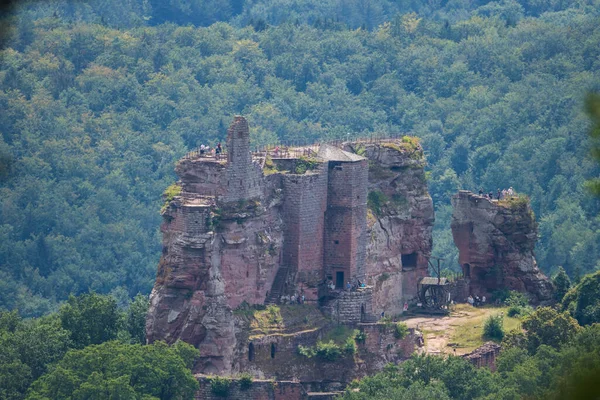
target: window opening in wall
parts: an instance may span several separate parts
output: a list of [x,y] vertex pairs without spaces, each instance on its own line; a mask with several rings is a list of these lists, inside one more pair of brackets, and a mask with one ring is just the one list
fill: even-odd
[[402,266],[402,270],[411,270],[416,268],[417,266],[417,253],[411,253],[409,254],[402,254],[401,256]]
[[276,348],[275,344],[273,343],[271,343],[271,358],[275,358]]
[[344,272],[342,271],[337,271],[336,274],[336,289],[343,289],[344,287]]
[[464,264],[463,269],[463,273],[465,278],[470,278],[470,264],[466,263],[468,264]]
[[249,343],[248,350],[248,360],[250,361],[254,361],[255,352],[253,343]]

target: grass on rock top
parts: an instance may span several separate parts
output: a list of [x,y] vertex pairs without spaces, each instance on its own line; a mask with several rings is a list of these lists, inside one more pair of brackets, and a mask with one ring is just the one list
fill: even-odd
[[316,305],[310,304],[295,304],[293,305],[270,305],[264,310],[254,310],[250,313],[244,311],[244,314],[250,317],[251,337],[257,337],[276,334],[286,335],[309,330],[316,330],[326,324],[326,320],[318,309]]
[[479,347],[489,340],[485,339],[483,335],[483,330],[486,319],[491,315],[496,315],[502,313],[504,314],[503,322],[504,332],[506,333],[512,330],[521,328],[521,319],[507,316],[508,307],[495,308],[491,307],[476,308],[463,304],[455,306],[457,310],[469,308],[469,312],[473,315],[469,319],[457,326],[449,340],[449,346],[462,350],[461,353],[468,353]]

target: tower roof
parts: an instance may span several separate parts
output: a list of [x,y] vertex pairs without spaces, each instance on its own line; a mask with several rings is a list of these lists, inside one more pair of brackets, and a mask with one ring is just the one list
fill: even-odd
[[345,151],[337,147],[330,145],[326,144],[322,144],[319,149],[317,156],[322,159],[329,161],[354,162],[365,160],[367,159],[356,154]]

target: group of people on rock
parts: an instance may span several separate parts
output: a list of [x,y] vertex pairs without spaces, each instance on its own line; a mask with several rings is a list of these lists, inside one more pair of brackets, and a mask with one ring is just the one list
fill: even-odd
[[[199,152],[201,156],[204,156],[205,154],[212,155],[212,151],[210,147],[210,146],[202,144],[201,144],[199,148]],[[214,151],[215,158],[219,159],[221,154],[222,154],[222,147],[220,141],[215,148]]]
[[484,192],[482,188],[480,188],[479,192],[479,196],[485,197],[486,198],[490,200],[496,199],[497,200],[502,200],[507,198],[511,198],[517,194],[511,186],[509,189],[504,189],[500,190],[500,188],[498,188],[495,197],[493,192],[485,193]]
[[[354,291],[360,288],[364,288],[366,287],[365,283],[364,283],[357,279],[358,280],[356,280],[352,282],[348,281],[346,284],[345,289],[348,291]],[[324,283],[329,290],[335,290],[336,288],[335,284],[331,278],[327,279],[326,279]]]
[[346,290],[349,291],[354,291],[358,289],[359,288],[363,288],[367,286],[359,280],[357,278],[357,280],[351,283],[349,280],[346,285]]
[[486,297],[485,295],[480,298],[480,297],[476,295],[474,298],[472,295],[469,295],[466,302],[472,306],[476,307],[485,305],[486,301]]
[[305,302],[305,298],[304,294],[299,295],[295,293],[290,296],[286,295],[285,295],[281,297],[281,300],[283,304],[304,304]]

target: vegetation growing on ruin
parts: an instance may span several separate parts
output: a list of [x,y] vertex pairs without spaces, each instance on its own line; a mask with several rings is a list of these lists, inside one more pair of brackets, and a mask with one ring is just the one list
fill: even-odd
[[397,322],[394,327],[394,335],[396,339],[404,339],[409,333],[409,329],[407,325],[405,323],[401,322]]
[[240,389],[243,391],[247,390],[251,388],[253,382],[253,378],[251,374],[247,373],[243,373],[238,376],[238,380],[240,385]]
[[170,203],[175,197],[180,195],[182,190],[181,186],[177,184],[173,184],[169,186],[168,186],[163,193],[164,204],[163,205],[161,209],[161,213],[162,213],[166,210]]
[[327,324],[327,321],[322,314],[314,304],[295,304],[291,305],[270,305],[266,307],[262,306],[240,306],[233,314],[246,317],[250,324],[251,331],[250,333],[251,337],[261,337],[265,335],[290,335],[300,331],[314,331]]
[[345,355],[351,356],[356,353],[357,349],[355,341],[353,337],[348,337],[344,343],[340,345],[332,340],[326,341],[318,341],[315,346],[306,346],[298,345],[297,351],[299,355],[309,358],[316,357],[322,361],[328,362],[332,362]]
[[217,376],[213,376],[209,378],[211,391],[215,396],[225,398],[229,395],[231,384],[231,379],[225,377]]
[[389,199],[382,191],[378,190],[373,190],[368,193],[367,201],[367,205],[370,210],[377,216],[381,216],[382,214],[383,208],[389,200]]
[[299,355],[309,358],[316,357],[324,361],[334,361],[338,358],[345,355],[349,356],[355,354],[357,350],[356,342],[365,341],[366,335],[356,329],[343,325],[337,325],[325,334],[323,339],[318,341],[315,346],[305,346],[299,345],[297,351]]
[[264,165],[263,170],[263,174],[266,176],[271,175],[278,172],[277,166],[273,163],[271,156],[268,153],[266,156]]
[[321,163],[320,161],[313,157],[301,156],[296,162],[294,173],[297,174],[304,174],[309,171],[315,170]]
[[403,136],[400,141],[396,140],[381,143],[381,146],[387,148],[395,150],[399,152],[407,154],[410,159],[418,161],[424,160],[423,150],[420,144],[419,138],[411,136]]

